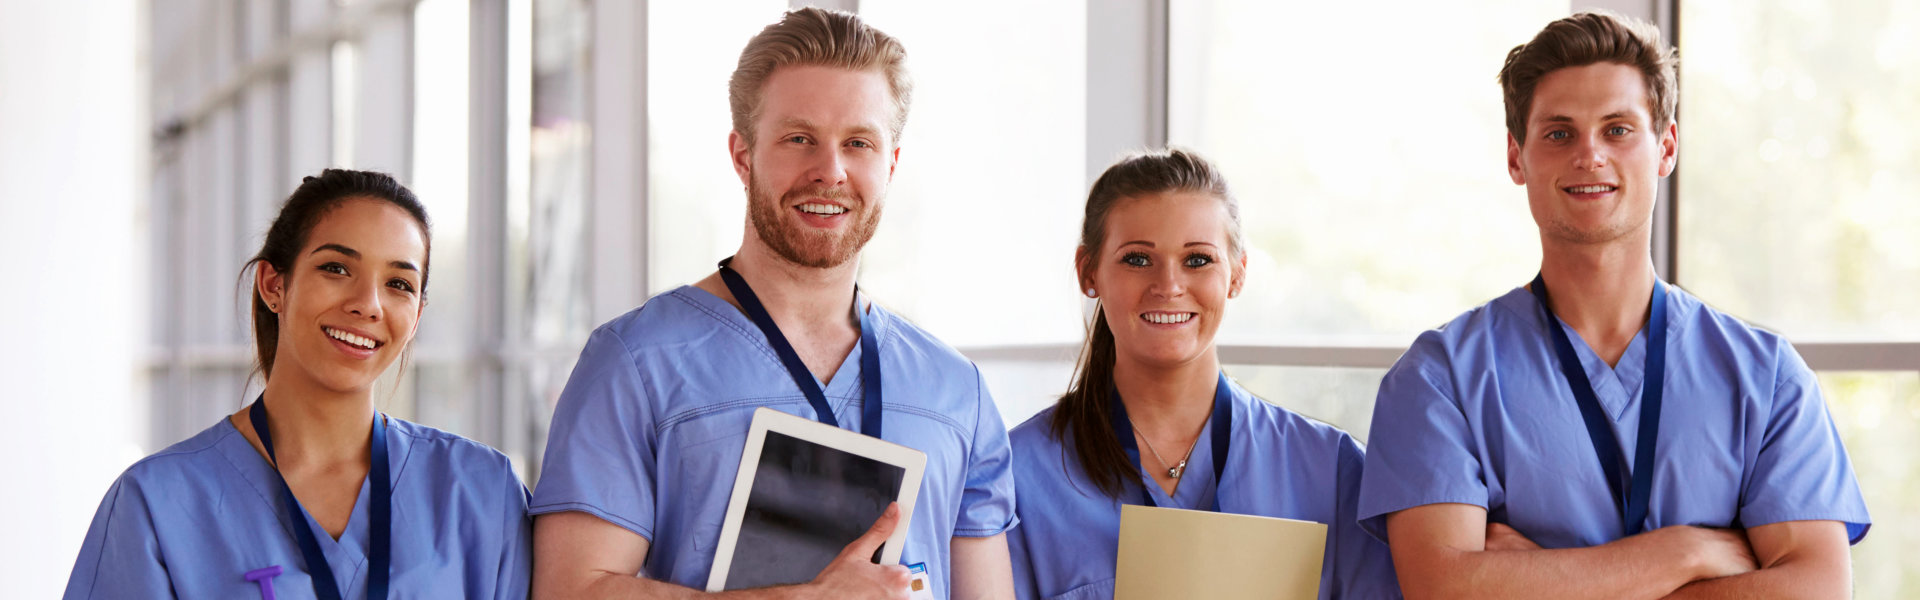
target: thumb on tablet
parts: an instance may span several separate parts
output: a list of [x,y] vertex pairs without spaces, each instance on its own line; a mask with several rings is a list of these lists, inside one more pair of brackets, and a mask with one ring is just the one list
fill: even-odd
[[897,503],[889,503],[888,507],[866,532],[847,546],[841,554],[840,558],[845,559],[850,556],[871,562],[868,557],[876,556],[876,552],[892,534],[899,520],[899,509]]

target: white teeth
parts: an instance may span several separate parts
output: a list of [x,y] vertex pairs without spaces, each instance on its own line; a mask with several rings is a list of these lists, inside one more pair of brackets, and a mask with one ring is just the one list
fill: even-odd
[[1193,317],[1193,313],[1147,313],[1141,316],[1150,322],[1158,324],[1172,324],[1183,323],[1189,320]]
[[847,208],[828,204],[814,203],[808,203],[800,206],[799,209],[807,213],[826,215],[835,215],[847,212]]
[[374,349],[375,344],[372,340],[346,332],[330,328],[325,328],[324,331],[331,337],[365,349]]
[[1588,185],[1584,186],[1575,186],[1568,189],[1573,193],[1599,193],[1613,190],[1615,187],[1608,185]]

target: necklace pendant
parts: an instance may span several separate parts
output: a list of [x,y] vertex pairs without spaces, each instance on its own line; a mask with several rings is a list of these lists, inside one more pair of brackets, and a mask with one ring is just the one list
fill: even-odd
[[1168,474],[1170,478],[1176,479],[1180,478],[1185,466],[1185,461],[1168,469]]

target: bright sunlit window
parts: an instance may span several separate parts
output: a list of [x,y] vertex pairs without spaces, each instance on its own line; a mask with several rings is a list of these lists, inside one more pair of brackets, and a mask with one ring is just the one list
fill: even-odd
[[648,4],[647,56],[648,174],[648,278],[650,295],[695,282],[714,270],[716,262],[737,250],[746,224],[746,192],[731,167],[727,139],[732,128],[728,102],[728,80],[748,39],[779,18],[788,5],[784,0],[754,0],[734,2],[657,2]]

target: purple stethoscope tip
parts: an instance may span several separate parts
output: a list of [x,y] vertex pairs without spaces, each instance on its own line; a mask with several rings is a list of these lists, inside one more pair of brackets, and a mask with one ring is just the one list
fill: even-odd
[[271,579],[283,573],[283,567],[279,565],[271,566],[246,572],[243,577],[250,582],[255,582],[259,585],[263,600],[276,600]]

